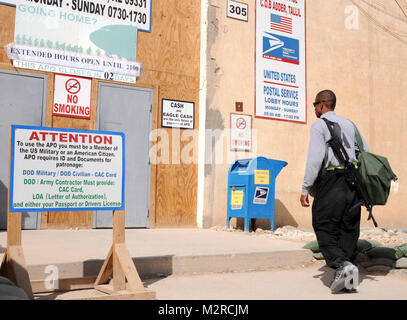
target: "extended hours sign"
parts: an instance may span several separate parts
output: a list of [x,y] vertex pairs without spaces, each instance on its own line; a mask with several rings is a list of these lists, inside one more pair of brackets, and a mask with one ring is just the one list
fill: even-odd
[[91,79],[85,78],[55,74],[54,90],[53,115],[83,118],[90,119],[91,113]]
[[280,0],[276,1],[266,0],[256,0],[256,67],[255,86],[256,94],[255,113],[256,117],[283,120],[302,123],[306,123],[306,73],[305,36],[305,0]]
[[30,127],[13,125],[11,129],[11,152],[9,208],[10,212],[44,211],[108,210],[122,210],[124,206],[124,161],[125,141],[123,133],[52,128],[44,127]]

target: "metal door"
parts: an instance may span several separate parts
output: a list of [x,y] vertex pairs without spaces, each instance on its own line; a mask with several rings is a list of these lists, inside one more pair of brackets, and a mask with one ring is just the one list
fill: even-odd
[[[7,229],[7,211],[9,152],[9,128],[11,124],[39,126],[44,125],[45,121],[47,78],[45,75],[0,70],[0,144],[1,148],[0,157],[0,229]],[[22,229],[39,229],[41,220],[41,212],[27,212],[22,214]]]
[[[105,83],[99,83],[98,106],[98,129],[104,131],[109,131],[124,132],[125,136],[125,227],[149,227],[150,182],[150,171],[149,152],[151,144],[149,140],[149,136],[152,124],[152,114],[153,90]],[[112,227],[112,216],[111,211],[103,211],[102,210],[94,212],[94,228],[108,228]]]

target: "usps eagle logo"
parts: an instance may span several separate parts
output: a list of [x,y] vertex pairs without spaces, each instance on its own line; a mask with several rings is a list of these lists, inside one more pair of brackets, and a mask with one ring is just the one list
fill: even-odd
[[269,34],[265,34],[267,35],[263,36],[263,54],[266,55],[275,50],[279,48],[284,46],[284,42],[281,40]]

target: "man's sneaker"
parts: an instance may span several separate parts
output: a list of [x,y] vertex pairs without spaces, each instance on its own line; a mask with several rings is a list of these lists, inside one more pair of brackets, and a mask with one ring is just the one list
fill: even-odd
[[343,290],[348,293],[353,293],[357,292],[357,290],[359,279],[359,275],[358,268],[348,261],[346,261],[335,271],[335,277],[332,283],[330,288],[332,293],[337,293]]
[[358,293],[357,289],[346,289],[345,287],[344,292],[347,293]]
[[344,263],[344,268],[346,276],[345,279],[345,292],[350,293],[356,293],[359,283],[359,271],[357,267],[353,264],[348,261],[347,261],[345,262]]
[[333,281],[330,288],[332,293],[336,293],[339,292],[345,288],[345,278],[346,280],[345,266],[343,265],[341,265],[335,272],[334,280]]

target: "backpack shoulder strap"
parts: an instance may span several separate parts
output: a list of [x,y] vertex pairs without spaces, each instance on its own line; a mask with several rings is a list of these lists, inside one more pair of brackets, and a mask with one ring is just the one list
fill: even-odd
[[334,124],[335,123],[325,118],[321,118],[326,124],[328,129],[330,133],[332,138],[336,135],[335,134],[332,127]]
[[321,118],[326,124],[329,131],[331,135],[331,139],[327,142],[332,149],[334,153],[335,156],[340,163],[344,163],[345,164],[349,162],[349,156],[345,148],[344,148],[341,140],[334,131],[333,128],[335,122],[330,121],[324,118]]
[[359,131],[356,125],[352,122],[354,126],[355,130],[355,135],[356,141],[360,151],[362,152],[364,151],[364,147],[363,147],[364,145]]

